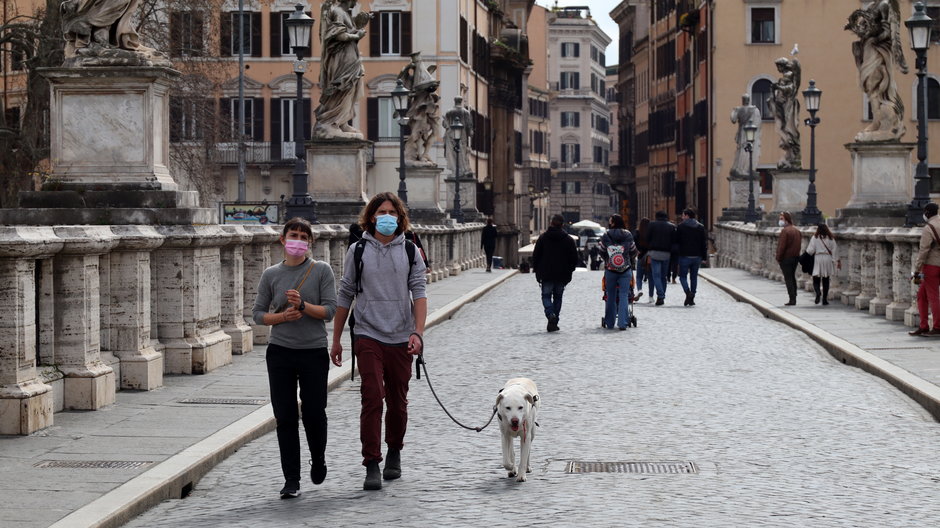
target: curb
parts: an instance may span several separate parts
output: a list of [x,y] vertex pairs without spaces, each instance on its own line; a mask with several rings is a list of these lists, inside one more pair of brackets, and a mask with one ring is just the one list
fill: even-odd
[[810,323],[805,320],[706,273],[701,271],[699,276],[730,295],[739,302],[745,302],[753,306],[766,317],[785,324],[804,333],[819,344],[833,356],[844,364],[856,367],[885,380],[915,401],[931,414],[936,420],[940,421],[940,387],[917,376],[910,372]]
[[[109,528],[121,526],[166,499],[185,497],[206,473],[246,444],[274,430],[276,426],[271,405],[268,403],[206,438],[174,455],[147,471],[55,522],[49,528],[71,528],[77,526],[92,528]],[[512,270],[498,278],[474,289],[430,314],[425,326],[426,330],[451,318],[463,305],[475,301],[519,272]],[[328,392],[333,391],[351,377],[351,362],[340,368],[332,370],[328,379]]]

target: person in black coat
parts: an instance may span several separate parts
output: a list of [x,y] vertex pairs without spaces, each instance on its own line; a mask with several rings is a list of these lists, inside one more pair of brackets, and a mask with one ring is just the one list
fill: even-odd
[[[694,299],[697,287],[697,281],[699,269],[702,263],[707,261],[707,234],[703,225],[695,219],[696,214],[694,210],[686,208],[681,215],[683,220],[676,228],[676,243],[678,248],[679,276],[680,282],[686,295],[684,306],[695,306]],[[691,276],[691,280],[687,282],[687,275]]]
[[658,211],[655,215],[656,220],[650,223],[647,233],[648,256],[650,256],[652,276],[657,296],[655,305],[660,305],[664,303],[670,268],[669,263],[675,239],[676,226],[668,221],[668,214],[664,211]]
[[484,251],[486,256],[486,271],[491,273],[492,260],[496,245],[498,232],[496,227],[494,226],[492,218],[487,218],[486,225],[483,229],[481,235],[481,247]]
[[578,251],[575,242],[562,228],[564,224],[564,218],[557,214],[552,217],[549,228],[538,238],[533,253],[533,269],[537,280],[541,286],[543,307],[548,320],[547,331],[552,332],[559,330],[558,324],[564,290],[566,285],[571,281],[572,275],[579,261]]

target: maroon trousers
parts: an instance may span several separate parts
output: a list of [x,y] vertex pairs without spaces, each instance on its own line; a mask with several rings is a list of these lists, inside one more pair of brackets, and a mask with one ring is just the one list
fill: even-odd
[[933,316],[933,329],[940,329],[940,267],[931,265],[924,265],[922,271],[924,276],[918,290],[916,298],[920,320],[919,325],[920,329],[928,330],[928,307]]
[[383,399],[387,407],[385,415],[385,443],[389,449],[401,450],[407,426],[407,396],[412,370],[412,356],[407,351],[407,344],[397,345],[389,345],[367,338],[357,338],[355,347],[361,383],[361,395],[360,438],[362,446],[363,466],[370,461],[382,461],[381,439],[383,404]]

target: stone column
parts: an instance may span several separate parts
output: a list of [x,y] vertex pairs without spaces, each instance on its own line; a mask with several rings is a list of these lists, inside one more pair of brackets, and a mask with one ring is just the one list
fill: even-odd
[[861,250],[861,245],[856,238],[857,229],[850,229],[845,232],[844,238],[846,247],[844,267],[846,271],[846,283],[842,292],[842,303],[851,306],[855,306],[855,301],[861,290],[861,268],[860,264]]
[[167,238],[165,244],[155,252],[157,281],[154,293],[156,308],[153,313],[157,323],[159,340],[165,345],[165,373],[182,374],[203,374],[231,362],[232,358],[231,338],[220,329],[221,305],[221,280],[220,247],[226,244],[230,237],[217,225],[189,226],[158,226],[157,231]]
[[892,302],[886,306],[885,313],[886,318],[891,321],[904,321],[906,311],[911,307],[912,297],[910,275],[913,266],[910,240],[917,238],[912,228],[895,228],[885,235],[892,244],[893,249],[892,256],[892,274],[890,279],[892,287]]
[[231,338],[232,348],[232,354],[242,355],[251,351],[253,347],[253,336],[251,327],[246,323],[244,317],[246,301],[245,292],[245,248],[251,241],[253,237],[244,227],[236,225],[228,225],[221,228],[231,236],[228,244],[222,247],[220,252],[221,280],[221,329]]
[[267,344],[270,333],[270,327],[265,325],[256,325],[253,320],[253,307],[257,294],[257,289],[263,271],[272,265],[271,244],[279,238],[278,232],[268,226],[244,226],[245,230],[252,235],[252,240],[244,249],[244,262],[243,266],[244,280],[244,304],[243,319],[252,331],[254,345],[262,345]]
[[869,313],[873,315],[885,315],[887,306],[893,302],[893,295],[892,291],[893,285],[893,244],[887,240],[887,233],[892,230],[889,228],[875,228],[867,235],[872,243],[876,245],[874,266],[874,275],[875,297],[869,303]]
[[43,383],[38,376],[37,362],[36,293],[36,258],[47,258],[62,249],[62,242],[57,239],[51,227],[0,226],[0,435],[25,435],[52,425],[54,413],[54,399],[52,387]]
[[910,295],[910,302],[909,306],[904,313],[904,323],[908,326],[915,327],[919,325],[920,316],[916,298],[919,286],[915,285],[909,279],[913,271],[919,249],[919,244],[920,234],[917,229],[912,229],[912,235],[907,239],[906,250],[909,256],[910,264],[905,274],[908,278],[908,291]]
[[54,288],[55,292],[54,321],[56,332],[54,344],[55,352],[55,363],[64,375],[64,405],[65,409],[95,410],[115,402],[115,371],[101,361],[100,324],[100,255],[109,251],[118,242],[106,226],[63,226],[54,228],[56,235],[64,241],[63,249],[54,257]]
[[859,245],[861,249],[858,262],[860,273],[860,291],[855,300],[855,307],[860,310],[868,310],[870,301],[875,297],[875,283],[876,279],[875,268],[875,260],[876,254],[875,245],[871,240],[869,235],[872,229],[865,228],[859,234]]
[[150,390],[163,386],[164,357],[153,348],[151,337],[151,251],[161,245],[164,239],[152,226],[112,226],[111,230],[118,244],[110,255],[110,315],[101,327],[109,327],[108,349],[119,359],[119,385],[121,389]]

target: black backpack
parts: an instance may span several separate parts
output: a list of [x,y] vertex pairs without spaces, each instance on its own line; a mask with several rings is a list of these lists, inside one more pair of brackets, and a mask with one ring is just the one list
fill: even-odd
[[[363,260],[362,258],[367,241],[363,238],[355,242],[354,257],[354,261],[356,273],[355,278],[357,294],[362,292],[361,283],[361,279],[363,267]],[[406,239],[404,243],[409,263],[409,278],[414,264],[414,258],[418,247],[412,242]]]

